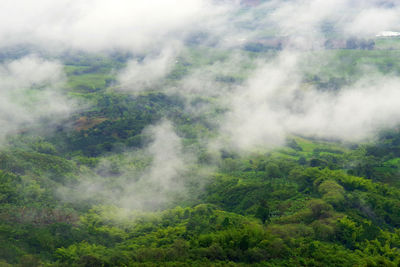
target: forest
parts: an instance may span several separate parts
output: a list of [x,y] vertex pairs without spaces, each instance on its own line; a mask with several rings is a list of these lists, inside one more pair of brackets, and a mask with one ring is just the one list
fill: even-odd
[[[203,27],[179,37],[182,44],[176,45],[178,27],[173,23],[187,24],[190,16],[201,13],[195,5],[177,1],[194,14],[175,14],[173,19],[162,13],[171,24],[144,25],[151,35],[137,31],[141,38],[114,40],[112,46],[93,32],[94,43],[69,28],[59,37],[57,29],[49,28],[49,37],[41,32],[31,41],[0,45],[0,232],[0,267],[77,266],[389,266],[400,266],[400,106],[398,100],[400,84],[400,37],[382,37],[370,34],[350,36],[328,19],[316,22],[321,35],[311,36],[308,27],[287,35],[278,32],[298,27],[298,20],[288,20],[293,7],[302,11],[302,1],[293,1],[281,6],[280,1],[240,1],[234,10],[215,4],[216,20],[207,8],[204,16],[215,26],[232,21],[235,28],[209,32]],[[383,0],[378,10],[375,1],[366,1],[372,11],[399,12],[398,5]],[[140,5],[116,1],[131,12],[155,12]],[[57,48],[58,42],[65,43],[64,36],[78,38],[67,48]],[[171,33],[157,40],[158,26]],[[51,48],[35,41],[36,37],[55,44]],[[307,7],[319,10],[318,1],[309,1]],[[114,35],[115,28],[104,28],[107,38]],[[0,40],[9,33],[0,26]],[[122,47],[127,43],[132,49],[113,48],[116,43]],[[86,32],[92,25],[77,24]],[[136,25],[127,12],[126,22]],[[15,27],[10,36],[24,30]],[[263,21],[267,14],[276,21]],[[100,0],[101,8],[111,8]],[[237,33],[247,36],[238,41]],[[117,30],[124,28],[115,21]],[[135,47],[142,41],[144,47]]]

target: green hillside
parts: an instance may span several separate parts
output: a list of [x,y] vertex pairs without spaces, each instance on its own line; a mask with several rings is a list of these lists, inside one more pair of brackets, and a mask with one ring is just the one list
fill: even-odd
[[[69,97],[85,103],[85,107],[57,125],[57,130],[47,134],[38,134],[34,127],[8,137],[8,144],[0,153],[0,266],[298,266],[397,266],[400,262],[400,232],[399,133],[397,129],[384,131],[375,140],[357,144],[293,135],[287,138],[285,147],[244,153],[231,150],[209,151],[206,143],[219,135],[214,121],[227,111],[218,97],[207,97],[166,92],[159,88],[143,93],[132,94],[117,90],[112,83],[116,78],[109,70],[121,67],[125,64],[114,57],[84,54],[74,59],[64,59],[67,83],[64,89]],[[189,168],[180,174],[186,192],[167,191],[169,201],[148,210],[135,210],[126,205],[121,206],[117,196],[110,197],[109,192],[124,192],[124,182],[151,174],[146,172],[153,161],[146,150],[154,137],[144,129],[165,119],[170,120],[183,145],[183,151],[194,155]],[[313,75],[324,75],[325,79],[313,79],[322,89],[334,77],[345,79],[355,71],[341,68],[342,61],[369,62],[385,73],[388,65],[396,73],[395,60],[398,51],[370,51],[339,50],[326,52],[332,63],[327,69],[310,70]],[[182,55],[186,63],[173,69],[166,83],[173,83],[197,68],[223,61],[226,56],[219,51],[192,48]],[[85,192],[78,193],[87,177],[91,177],[89,181],[103,181],[98,192],[85,198]],[[253,67],[245,63],[221,83],[238,83],[247,76],[246,70]],[[190,113],[184,107],[187,101],[207,104],[208,109],[201,113]],[[270,56],[269,52],[258,54],[248,54],[249,58]]]

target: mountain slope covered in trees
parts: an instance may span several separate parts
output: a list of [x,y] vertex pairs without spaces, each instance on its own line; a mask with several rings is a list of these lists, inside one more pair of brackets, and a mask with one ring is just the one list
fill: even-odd
[[34,4],[41,16],[30,17],[31,3],[20,0],[20,5],[8,4],[0,12],[0,22],[11,27],[0,27],[0,164],[0,266],[320,266],[400,266],[400,109],[398,104],[400,83],[400,37],[381,37],[380,31],[400,28],[398,4],[394,1],[266,1],[150,0],[150,4],[121,0],[109,5],[108,1],[96,0],[89,4],[60,0],[60,4],[41,0]]

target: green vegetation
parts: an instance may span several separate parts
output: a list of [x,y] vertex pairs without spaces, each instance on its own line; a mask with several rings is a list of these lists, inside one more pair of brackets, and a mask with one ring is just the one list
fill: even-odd
[[[64,63],[68,81],[65,89],[74,98],[87,100],[90,104],[57,126],[54,132],[41,136],[27,129],[7,139],[8,143],[0,152],[0,266],[398,266],[400,261],[400,133],[398,129],[383,131],[376,140],[363,144],[344,144],[295,136],[288,137],[286,146],[272,151],[245,154],[229,151],[208,152],[203,141],[216,136],[217,129],[213,123],[224,111],[217,99],[197,96],[187,99],[181,95],[155,90],[138,94],[121,93],[112,86],[116,78],[111,70],[122,68],[131,55],[97,55],[75,54],[59,57]],[[100,197],[86,201],[65,201],[60,189],[78,186],[85,175],[109,180],[107,186],[117,188],[116,180],[124,175],[121,170],[128,167],[140,173],[152,163],[145,151],[153,136],[142,130],[166,118],[172,122],[178,135],[183,141],[183,150],[194,154],[185,186],[190,196],[176,196],[172,204],[149,211],[138,211],[105,202]],[[323,66],[304,67],[308,79],[303,82],[316,84],[320,88],[338,88],[352,82],[357,76],[359,65],[372,64],[383,73],[400,73],[399,52],[395,50],[382,50],[392,42],[381,40],[376,43],[379,50],[333,50],[323,52],[329,63]],[[227,51],[191,47],[185,52],[167,78],[166,83],[170,84],[201,67],[224,63],[229,56]],[[253,67],[250,60],[237,68],[237,73],[216,74],[215,81],[229,84],[242,82]],[[195,114],[184,110],[185,101],[208,105],[207,111]],[[271,56],[273,52],[248,53],[247,58],[265,58]],[[128,158],[126,150],[142,154],[142,158]],[[104,161],[111,162],[106,174],[101,169]]]

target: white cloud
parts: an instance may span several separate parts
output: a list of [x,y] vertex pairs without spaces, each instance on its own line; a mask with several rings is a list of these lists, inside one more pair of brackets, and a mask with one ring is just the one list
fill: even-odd
[[128,63],[126,68],[118,75],[118,79],[119,85],[122,90],[136,91],[140,91],[147,88],[151,88],[151,86],[155,85],[171,71],[173,67],[176,62],[176,52],[180,47],[179,43],[174,45],[176,46],[166,48],[157,55],[146,55],[142,61],[132,60]]
[[9,1],[2,1],[2,7],[0,11],[0,44],[5,45],[10,45],[18,43],[31,43],[47,47],[59,47],[81,49],[91,51],[111,49],[124,49],[134,51],[146,51],[159,46],[163,46],[166,40],[172,40],[181,39],[187,31],[197,27],[201,27],[201,23],[214,14],[220,12],[219,5],[214,5],[212,1],[202,0],[150,0],[146,1],[134,0],[117,0],[113,1],[101,0],[60,0],[56,1],[46,0],[38,0],[33,2],[29,0],[23,0]]
[[70,187],[59,187],[59,195],[67,202],[78,202],[90,200],[95,200],[103,204],[111,204],[131,210],[139,210],[146,211],[159,209],[165,207],[178,196],[186,193],[185,182],[185,175],[191,162],[191,155],[184,152],[180,139],[174,131],[172,124],[168,121],[163,121],[158,124],[145,129],[146,134],[152,137],[152,141],[144,150],[127,152],[114,158],[104,158],[95,171],[96,173],[89,172],[80,177],[78,185]]
[[400,107],[398,99],[400,98],[400,78],[393,76],[386,76],[375,70],[374,75],[366,74],[353,84],[344,87],[339,91],[322,91],[302,82],[302,73],[299,66],[307,57],[298,53],[285,51],[275,59],[260,66],[244,85],[239,87],[227,96],[230,110],[222,119],[221,132],[223,137],[229,139],[230,146],[245,150],[260,147],[272,147],[282,145],[287,134],[296,134],[349,141],[361,141],[373,136],[377,131],[389,127],[393,127],[400,123]]
[[9,62],[0,65],[0,122],[2,126],[0,132],[0,140],[3,140],[7,134],[13,133],[24,127],[30,126],[42,119],[47,119],[53,121],[66,117],[72,109],[72,103],[68,99],[61,94],[59,90],[65,79],[63,71],[63,67],[60,63],[49,61],[33,56],[28,56],[23,58]]

